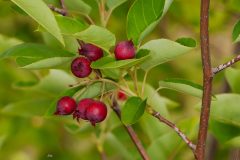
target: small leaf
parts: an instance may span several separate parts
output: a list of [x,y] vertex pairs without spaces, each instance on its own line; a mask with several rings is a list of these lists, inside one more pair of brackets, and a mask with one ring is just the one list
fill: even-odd
[[108,9],[113,11],[113,10],[128,0],[107,0],[106,4],[107,4]]
[[190,38],[180,38],[175,41],[185,46],[190,47],[196,47],[196,41],[194,39]]
[[129,98],[122,109],[122,112],[121,116],[122,120],[125,125],[131,125],[135,123],[140,119],[144,112],[146,107],[146,100],[142,100],[141,98],[137,97],[133,97]]
[[151,40],[139,48],[144,49],[150,50],[150,58],[141,65],[140,67],[145,70],[149,70],[154,67],[158,65],[172,60],[178,57],[179,56],[184,54],[193,49],[193,47],[185,46],[173,41],[165,39],[159,39],[155,40]]
[[13,2],[22,9],[30,16],[35,20],[44,28],[50,33],[57,39],[61,42],[62,45],[65,45],[64,42],[63,38],[60,32],[60,30],[57,23],[55,18],[54,15],[46,4],[41,0],[10,0]]
[[23,43],[21,40],[14,38],[7,37],[3,35],[0,34],[0,54],[1,56],[1,52],[13,46]]
[[240,20],[235,24],[232,34],[232,38],[234,42],[239,42],[240,40]]
[[59,15],[55,17],[57,18],[56,19],[62,34],[64,34],[68,35],[83,31],[83,30],[87,28],[87,25],[80,21],[76,19],[64,16]]
[[145,61],[149,56],[149,51],[147,50],[141,50],[137,53],[137,57],[134,59],[120,60],[116,60],[113,58],[109,56],[104,57],[99,60],[92,63],[91,66],[92,68],[97,69],[107,69],[124,68],[129,68],[136,65],[141,63]]
[[200,98],[202,97],[203,89],[203,87],[202,86],[192,82],[182,79],[168,79],[166,80],[160,81],[159,83],[160,87],[167,88],[173,90],[175,90],[179,92],[186,93],[193,96]]
[[33,69],[52,68],[68,62],[76,55],[72,53],[61,49],[56,49],[50,48],[44,45],[39,44],[25,43],[13,47],[7,50],[3,53],[0,56],[0,58],[15,57],[17,62],[19,66],[24,68]]
[[94,25],[91,25],[90,27],[83,31],[75,34],[74,35],[75,38],[82,40],[85,42],[93,44],[103,49],[108,52],[111,47],[115,45],[116,40],[115,35],[105,28]]
[[240,83],[239,85],[240,79],[240,71],[239,69],[235,69],[230,67],[231,68],[226,69],[225,72],[225,76],[228,83],[229,84],[232,91],[232,92],[239,93],[240,93]]
[[140,43],[144,37],[154,29],[159,22],[163,13],[164,8],[165,0],[149,0],[151,1],[145,0],[135,0],[135,1],[129,10],[127,17],[127,33],[128,39],[132,39],[136,45],[137,44]]
[[90,6],[82,0],[66,0],[64,1],[66,6],[68,10],[76,12],[80,12],[80,13],[88,15],[91,11],[91,6]]

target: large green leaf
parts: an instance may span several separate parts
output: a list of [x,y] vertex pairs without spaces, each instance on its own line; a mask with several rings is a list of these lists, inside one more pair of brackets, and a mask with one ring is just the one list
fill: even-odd
[[126,125],[130,125],[135,123],[141,118],[144,113],[146,106],[146,100],[142,100],[141,98],[137,97],[130,97],[127,101],[122,109],[122,113],[121,116],[122,122]]
[[229,68],[225,70],[225,74],[228,84],[229,84],[232,91],[232,92],[239,93],[240,93],[240,83],[239,85],[240,79],[240,70],[232,68]]
[[194,48],[192,47],[186,46],[176,42],[170,40],[164,39],[159,39],[155,40],[152,40],[141,46],[141,49],[146,49],[150,50],[150,58],[141,65],[141,68],[145,70],[148,70],[158,65],[172,60],[178,57],[179,56],[184,54]]
[[61,49],[56,49],[50,48],[44,45],[38,44],[29,43],[25,43],[13,47],[5,51],[5,52],[0,55],[0,58],[15,57],[17,62],[20,67],[30,69],[34,69],[51,68],[55,67],[70,61],[76,55],[72,53]]
[[106,4],[107,4],[108,9],[113,10],[128,0],[107,0]]
[[202,86],[187,80],[183,79],[169,79],[165,80],[159,82],[160,87],[174,90],[184,93],[186,93],[193,96],[200,98],[202,98],[203,88]]
[[114,60],[116,59],[109,56],[107,56],[102,58],[97,61],[93,62],[91,65],[92,68],[97,69],[107,69],[124,68],[129,68],[145,61],[149,56],[149,51],[147,50],[140,50],[138,53],[136,58],[135,59],[119,60]]
[[115,35],[105,28],[94,25],[91,25],[90,27],[83,31],[78,33],[74,34],[74,37],[78,39],[85,41],[83,42],[91,43],[105,50],[105,51],[109,51],[110,48],[115,45],[115,41],[116,41]]
[[64,41],[57,23],[55,18],[54,15],[46,4],[41,0],[10,0],[13,2],[22,9],[30,16],[35,20],[44,28],[50,33],[64,45]]
[[240,40],[240,20],[235,24],[232,34],[232,38],[234,42],[239,42]]
[[136,45],[137,44],[140,43],[144,37],[152,31],[157,25],[161,19],[164,14],[165,14],[169,7],[172,2],[172,0],[149,0],[151,1],[145,0],[135,0],[128,13],[127,18],[127,33],[128,39],[132,39]]
[[87,28],[87,25],[80,21],[76,19],[64,16],[58,15],[57,14],[56,19],[62,34],[64,34],[68,35],[83,31],[83,30]]

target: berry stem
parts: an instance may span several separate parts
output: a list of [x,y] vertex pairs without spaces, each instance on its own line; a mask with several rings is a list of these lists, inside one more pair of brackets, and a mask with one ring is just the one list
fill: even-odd
[[[150,160],[150,159],[141,142],[138,136],[134,130],[131,126],[127,126],[123,124],[124,127],[128,133],[131,139],[137,148],[137,149],[141,156],[143,160]],[[115,97],[113,97],[112,102],[112,107],[113,111],[114,111],[120,120],[121,120],[121,111],[119,107],[119,105],[116,100]]]
[[146,83],[147,75],[148,77],[149,70],[147,70],[144,75],[143,84],[142,82],[142,87],[141,96],[145,95],[144,94],[145,87]]

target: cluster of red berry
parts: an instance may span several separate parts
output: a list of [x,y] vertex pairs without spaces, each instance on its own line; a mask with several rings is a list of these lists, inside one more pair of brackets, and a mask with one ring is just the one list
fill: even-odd
[[[102,121],[106,118],[107,114],[107,108],[105,104],[103,102],[89,98],[82,99],[77,105],[76,101],[73,98],[66,96],[58,100],[55,115],[68,115],[72,114],[74,119],[77,119],[78,122],[80,118],[81,119],[90,121],[92,125],[94,125]],[[72,61],[71,68],[72,73],[77,77],[82,78],[89,76],[91,74],[92,70],[91,66],[90,66],[92,61],[95,61],[103,57],[103,50],[100,48],[92,44],[86,43],[84,43],[79,50],[79,54],[83,56],[76,58]],[[135,50],[134,45],[132,41],[122,41],[117,44],[114,51],[116,60],[121,60],[130,59],[135,57]],[[118,95],[119,100],[124,100],[126,99],[126,95],[121,91],[120,92],[119,90]]]

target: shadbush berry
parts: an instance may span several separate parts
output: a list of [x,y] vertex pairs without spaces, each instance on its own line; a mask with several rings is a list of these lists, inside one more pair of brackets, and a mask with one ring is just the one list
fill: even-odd
[[89,98],[84,98],[86,99],[83,99],[80,101],[79,102],[76,109],[73,114],[73,115],[74,120],[76,118],[78,122],[80,118],[86,120],[87,120],[86,113],[87,108],[94,102],[94,100]]
[[120,91],[122,90],[118,91],[118,96],[117,94],[118,100],[125,101],[127,99],[127,95],[122,91]]
[[77,106],[76,102],[75,101],[75,100],[68,96],[65,96],[58,100],[57,105],[57,106],[56,110],[54,114],[57,115],[69,115],[73,113]]
[[116,46],[114,51],[115,55],[115,57],[118,61],[119,60],[131,59],[135,57],[135,50],[133,42],[131,40],[129,41],[125,41],[119,42]]
[[87,43],[82,45],[81,44],[81,49],[79,49],[79,54],[86,56],[90,61],[95,61],[101,58],[102,56],[103,58],[103,50],[100,48],[92,44]]
[[77,58],[72,61],[71,68],[72,73],[77,77],[82,78],[86,77],[90,75],[92,71],[91,66],[90,68],[91,63],[87,58],[83,57],[79,57]]
[[101,122],[106,118],[107,114],[107,109],[106,105],[102,102],[98,101],[94,101],[87,109],[86,112],[86,116],[89,121],[90,121],[93,126],[95,126],[95,124]]

